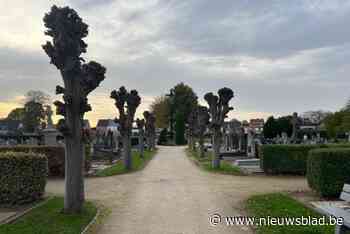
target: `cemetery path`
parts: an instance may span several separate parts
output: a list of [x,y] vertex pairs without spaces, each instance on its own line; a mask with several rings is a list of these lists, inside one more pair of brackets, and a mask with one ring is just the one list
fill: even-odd
[[[245,226],[237,226],[227,227],[223,224],[211,227],[208,220],[210,214],[217,213],[228,216],[246,215],[243,209],[243,201],[253,194],[278,191],[299,190],[308,189],[305,179],[301,177],[296,177],[238,176],[215,174],[201,170],[186,157],[183,147],[159,147],[159,152],[144,170],[134,173],[104,178],[94,178],[86,180],[86,190],[87,198],[101,201],[110,208],[111,213],[105,220],[100,233],[105,234],[125,233],[136,234],[171,234],[234,233],[252,233],[251,229]],[[63,194],[63,180],[50,180],[47,187],[48,193]]]

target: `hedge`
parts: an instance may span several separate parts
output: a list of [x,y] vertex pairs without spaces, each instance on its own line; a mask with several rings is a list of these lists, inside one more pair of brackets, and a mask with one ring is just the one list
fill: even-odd
[[350,147],[350,144],[338,144],[316,145],[307,145],[299,144],[297,145],[262,145],[259,151],[259,155],[261,166],[265,173],[270,174],[291,174],[304,175],[306,174],[308,153],[311,150],[321,148],[327,148],[344,147],[342,148]]
[[318,145],[261,145],[260,156],[261,167],[265,173],[270,174],[300,174],[302,175],[306,173],[306,168],[307,158],[308,152],[312,149],[319,148]]
[[329,148],[327,149],[319,149],[311,150],[309,154],[307,166],[307,180],[310,187],[311,188],[322,196],[325,197],[339,197],[343,187],[344,183],[350,183],[350,148]]
[[[60,146],[30,146],[24,145],[22,146],[8,146],[0,147],[0,153],[9,151],[14,152],[32,152],[46,155],[48,159],[49,176],[52,177],[64,177],[65,173],[65,151],[64,147]],[[85,165],[86,170],[88,170],[90,166],[91,156],[88,150],[90,148],[86,146],[86,150],[87,153]]]
[[12,205],[32,202],[41,198],[45,191],[46,181],[48,174],[48,162],[46,156],[44,155],[34,153],[14,152],[0,152],[0,204]]

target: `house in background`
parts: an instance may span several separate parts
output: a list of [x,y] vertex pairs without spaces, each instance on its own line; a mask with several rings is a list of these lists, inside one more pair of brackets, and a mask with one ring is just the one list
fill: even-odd
[[4,119],[0,120],[0,135],[14,135],[16,134],[23,129],[23,125],[21,121],[17,120],[11,120]]

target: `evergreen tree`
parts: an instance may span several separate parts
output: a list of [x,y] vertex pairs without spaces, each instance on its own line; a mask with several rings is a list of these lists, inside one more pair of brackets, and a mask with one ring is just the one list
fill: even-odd
[[185,144],[185,139],[184,135],[185,131],[185,121],[184,114],[181,112],[177,112],[176,114],[175,131],[175,141],[176,145],[181,145]]

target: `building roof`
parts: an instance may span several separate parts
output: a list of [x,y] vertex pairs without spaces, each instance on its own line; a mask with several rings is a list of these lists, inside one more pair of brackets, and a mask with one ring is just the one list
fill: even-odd
[[4,119],[0,120],[0,131],[8,131],[10,132],[18,130],[22,125],[21,121],[17,120],[11,120]]

